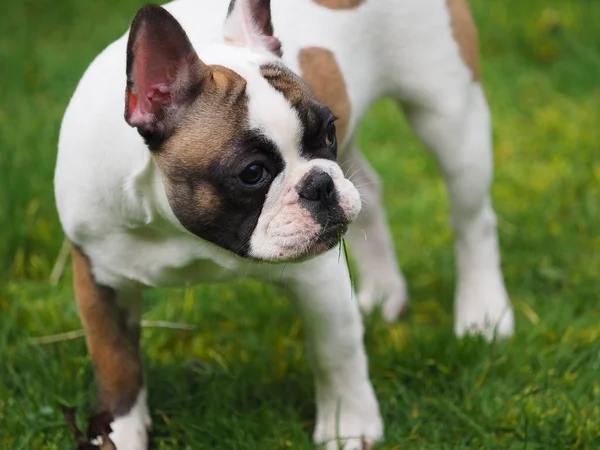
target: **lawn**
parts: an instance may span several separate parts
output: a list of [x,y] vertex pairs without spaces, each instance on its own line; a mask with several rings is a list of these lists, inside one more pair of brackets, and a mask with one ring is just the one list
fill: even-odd
[[[411,286],[410,314],[391,326],[368,317],[366,338],[373,381],[387,426],[385,440],[377,449],[555,449],[600,447],[600,36],[600,3],[596,0],[470,0],[480,29],[484,81],[493,112],[496,172],[493,194],[499,222],[504,272],[518,320],[516,336],[504,342],[488,344],[475,337],[457,341],[452,334],[453,257],[446,196],[435,163],[411,134],[395,105],[388,101],[377,102],[361,127],[360,144],[385,181],[385,197],[400,263]],[[3,0],[0,25],[0,449],[71,449],[75,447],[60,411],[60,404],[77,406],[82,424],[94,406],[93,374],[82,338],[51,344],[34,344],[30,339],[80,328],[68,268],[57,286],[47,281],[63,240],[54,205],[52,179],[60,119],[78,78],[96,53],[125,30],[141,0]],[[154,425],[152,444],[155,449],[309,449],[314,416],[313,386],[303,351],[301,326],[287,300],[275,288],[246,280],[235,284],[155,291],[148,294],[144,318],[197,325],[196,331],[147,327],[143,339]]]

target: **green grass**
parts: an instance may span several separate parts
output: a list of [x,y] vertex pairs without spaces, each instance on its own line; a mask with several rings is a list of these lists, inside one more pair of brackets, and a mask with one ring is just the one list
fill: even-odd
[[[494,116],[496,176],[493,194],[499,221],[504,271],[517,317],[517,335],[507,342],[488,344],[474,338],[457,341],[452,336],[453,259],[444,188],[434,163],[411,134],[394,105],[386,100],[375,105],[361,129],[360,143],[386,182],[385,196],[399,259],[411,286],[411,313],[394,326],[369,317],[366,337],[372,376],[386,424],[386,440],[378,449],[531,449],[598,448],[600,441],[600,231],[600,62],[599,3],[595,0],[471,0],[480,29],[483,54],[483,77]],[[41,346],[30,346],[28,338],[80,328],[68,270],[57,288],[46,282],[63,238],[54,207],[51,183],[60,118],[76,82],[93,56],[125,29],[141,0],[4,0],[0,20],[0,449],[69,449],[75,447],[59,411],[60,402],[79,407],[82,422],[93,407],[93,375],[82,339]],[[198,324],[198,332],[146,328],[143,339],[154,424],[152,443],[156,449],[309,449],[314,416],[313,385],[303,353],[301,325],[285,298],[273,288],[249,281],[228,285],[155,291],[148,296],[145,318]]]

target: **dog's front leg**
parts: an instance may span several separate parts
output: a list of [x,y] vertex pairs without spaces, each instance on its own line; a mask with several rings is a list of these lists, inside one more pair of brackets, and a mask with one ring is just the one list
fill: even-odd
[[140,317],[139,292],[124,294],[107,287],[99,285],[95,282],[90,261],[82,251],[75,247],[73,251],[74,285],[79,311],[86,335],[86,343],[94,366],[98,391],[98,412],[110,412],[115,419],[111,424],[112,431],[110,438],[118,450],[147,450],[147,429],[150,425],[150,420],[147,410],[141,362],[139,353]]
[[353,295],[351,283],[344,254],[333,250],[319,258],[296,265],[288,266],[284,271],[287,286],[293,293],[303,320],[306,334],[308,355],[315,376],[317,413],[314,439],[316,443],[325,443],[328,450],[338,449],[338,443],[342,443],[345,450],[363,449],[363,441],[371,443],[381,439],[383,428],[378,405],[369,379],[367,361],[363,344],[363,325],[357,302]]

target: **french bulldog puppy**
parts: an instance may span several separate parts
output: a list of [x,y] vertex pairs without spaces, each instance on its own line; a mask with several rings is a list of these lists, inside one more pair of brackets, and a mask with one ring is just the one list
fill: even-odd
[[[489,112],[479,80],[475,29],[464,0],[279,0],[217,0],[179,0],[163,6],[149,5],[139,10],[127,35],[107,47],[86,70],[66,111],[61,129],[55,180],[56,201],[61,223],[73,246],[75,292],[98,385],[98,409],[114,416],[110,438],[118,450],[146,450],[150,423],[139,346],[142,293],[146,288],[228,280],[243,276],[278,282],[287,288],[304,320],[309,358],[314,371],[317,407],[314,440],[330,449],[357,449],[382,438],[383,426],[368,374],[359,304],[367,312],[380,303],[384,317],[392,321],[405,307],[407,296],[384,215],[379,179],[359,152],[354,139],[357,123],[374,100],[385,95],[396,98],[417,134],[439,161],[449,190],[457,251],[456,333],[481,332],[488,337],[511,334],[514,321],[500,270],[494,215],[488,193],[492,170]],[[345,259],[336,248],[346,231],[359,270],[360,290],[354,298]]]

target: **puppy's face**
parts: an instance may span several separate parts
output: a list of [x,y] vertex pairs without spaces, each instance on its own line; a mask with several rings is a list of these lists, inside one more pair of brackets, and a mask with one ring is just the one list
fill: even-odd
[[[126,118],[145,138],[162,173],[170,206],[181,224],[191,232],[241,256],[267,261],[292,261],[314,256],[336,246],[347,227],[358,215],[361,203],[358,191],[344,176],[336,161],[337,151],[334,117],[327,107],[318,103],[303,81],[284,66],[275,55],[279,50],[277,41],[265,39],[259,48],[227,45],[215,46],[213,59],[221,63],[209,65],[200,61],[176,20],[160,7],[145,7],[138,14],[131,31],[128,52],[128,82]],[[237,13],[233,6],[225,28],[235,35],[235,28],[231,23]]]

